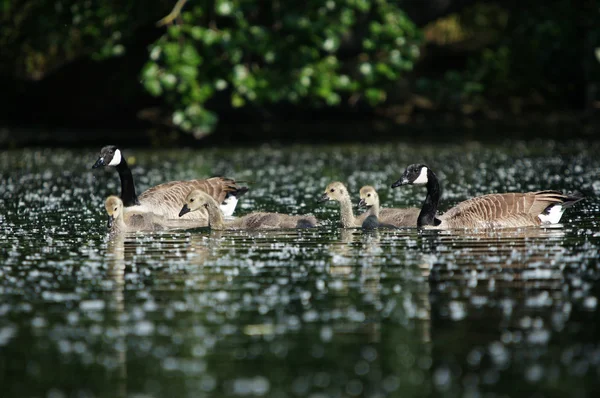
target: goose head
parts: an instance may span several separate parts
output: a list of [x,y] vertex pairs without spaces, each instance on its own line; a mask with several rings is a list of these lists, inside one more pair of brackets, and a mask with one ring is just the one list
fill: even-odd
[[429,167],[423,164],[412,164],[407,167],[403,174],[401,178],[394,182],[391,187],[393,188],[404,185],[426,185],[428,182]]
[[113,145],[109,145],[104,147],[101,149],[99,157],[95,163],[92,167],[93,168],[108,166],[113,166],[113,167],[118,165],[122,162],[123,158],[120,149]]
[[113,226],[114,222],[122,216],[123,210],[123,201],[118,197],[113,195],[108,197],[105,201],[105,208],[109,216],[107,226],[109,229]]
[[212,198],[206,193],[200,190],[192,190],[187,196],[184,204],[179,214],[179,218],[190,212],[196,211],[202,208],[208,208],[209,205]]
[[360,200],[358,204],[359,207],[371,207],[378,202],[378,195],[374,187],[370,186],[363,186],[360,190]]
[[331,182],[326,188],[324,193],[319,200],[319,202],[334,201],[341,201],[343,198],[349,196],[346,187],[340,182]]

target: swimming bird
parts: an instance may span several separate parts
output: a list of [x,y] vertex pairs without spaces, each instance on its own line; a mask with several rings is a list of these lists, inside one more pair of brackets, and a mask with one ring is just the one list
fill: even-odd
[[105,208],[108,214],[108,229],[114,233],[125,232],[148,231],[194,228],[207,226],[208,221],[202,222],[198,220],[171,220],[156,214],[149,212],[142,211],[137,207],[124,208],[123,202],[118,196],[110,195],[105,201]]
[[462,228],[487,228],[520,227],[557,224],[567,208],[583,199],[583,195],[577,191],[569,195],[565,195],[558,191],[549,190],[524,193],[513,193],[491,194],[480,196],[461,202],[442,215],[436,216],[438,206],[440,198],[440,186],[437,177],[429,167],[423,164],[412,164],[406,168],[401,178],[392,185],[392,189],[402,185],[425,185],[427,189],[427,194],[417,221],[417,226],[439,229]]
[[204,208],[208,211],[210,228],[215,230],[230,229],[248,229],[252,230],[267,229],[282,229],[305,228],[315,227],[317,223],[316,217],[309,215],[289,215],[277,213],[257,212],[249,214],[231,221],[224,221],[223,216],[219,209],[217,202],[210,196],[200,190],[192,190],[187,196],[179,214],[184,215]]
[[[102,147],[99,158],[92,167],[92,169],[105,166],[116,168],[119,174],[121,183],[121,198],[125,207],[140,206],[140,210],[157,214],[172,219],[178,219],[180,207],[186,196],[192,189],[200,189],[206,192],[222,204],[221,209],[225,216],[231,216],[235,209],[239,197],[248,191],[247,187],[238,185],[235,180],[229,178],[217,177],[184,181],[172,181],[152,187],[137,196],[131,171],[120,149],[113,145]],[[198,213],[186,215],[186,219],[206,218],[206,214]]]
[[367,212],[357,218],[354,215],[352,208],[352,202],[348,190],[344,184],[338,181],[335,181],[327,185],[324,193],[317,202],[336,201],[340,203],[340,221],[343,228],[349,228],[360,227],[367,216]]
[[[348,228],[361,227],[366,218],[370,215],[368,211],[356,217],[355,218],[352,208],[352,204],[349,192],[344,184],[338,181],[336,181],[331,183],[327,186],[323,195],[319,198],[318,202],[335,201],[340,202],[340,220],[343,228]],[[384,208],[379,211],[379,217],[387,218],[389,213],[393,213],[393,209]]]
[[364,206],[368,207],[366,219],[362,223],[362,228],[393,227],[417,227],[417,220],[420,210],[416,208],[389,208],[381,209],[378,193],[373,186],[363,186],[360,190],[360,198],[359,207]]

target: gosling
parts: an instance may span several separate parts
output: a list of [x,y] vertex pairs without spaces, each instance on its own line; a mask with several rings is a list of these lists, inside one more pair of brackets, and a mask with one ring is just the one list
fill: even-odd
[[317,226],[317,219],[311,215],[306,215],[296,216],[277,213],[255,212],[233,220],[225,222],[222,214],[216,201],[201,190],[194,190],[187,195],[184,205],[179,214],[180,217],[190,212],[196,211],[204,208],[208,211],[209,225],[211,229],[220,230],[231,230],[242,229],[246,230],[279,229],[311,228]]
[[115,233],[145,231],[155,231],[175,229],[181,229],[203,227],[207,226],[207,220],[169,220],[159,215],[149,212],[145,212],[131,207],[124,211],[124,206],[123,202],[119,197],[112,195],[105,200],[105,208],[109,216],[107,225],[108,229],[111,233]]
[[362,228],[393,227],[416,227],[420,210],[416,208],[392,208],[380,209],[380,203],[378,194],[373,186],[363,186],[360,190],[360,199],[359,206],[368,206],[367,215],[362,224]]

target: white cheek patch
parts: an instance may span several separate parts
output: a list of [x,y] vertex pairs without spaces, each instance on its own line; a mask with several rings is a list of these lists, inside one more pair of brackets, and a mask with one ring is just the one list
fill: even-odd
[[367,197],[366,200],[367,205],[369,206],[373,206],[375,204],[376,200],[375,196],[373,194],[371,197]]
[[235,196],[231,195],[224,200],[220,206],[220,208],[224,216],[228,217],[232,216],[234,212],[238,202],[238,200]]
[[111,161],[108,165],[109,166],[116,166],[121,163],[122,157],[121,153],[119,149],[118,148],[115,152],[113,157]]
[[427,167],[422,167],[419,175],[418,178],[413,181],[413,184],[427,184],[428,180],[427,174],[428,170],[428,168]]
[[542,223],[543,224],[558,224],[565,210],[562,205],[556,205],[549,209],[549,211],[545,214],[539,214],[538,216]]

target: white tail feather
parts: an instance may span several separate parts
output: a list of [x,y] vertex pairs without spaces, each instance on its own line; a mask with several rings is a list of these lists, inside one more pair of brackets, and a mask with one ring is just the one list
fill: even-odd
[[565,210],[562,205],[558,204],[553,206],[549,209],[547,209],[547,214],[539,214],[538,216],[542,223],[543,224],[558,224]]
[[229,195],[229,196],[225,198],[225,200],[221,203],[220,208],[222,212],[225,217],[229,217],[233,215],[234,212],[238,202],[238,199],[233,195]]

